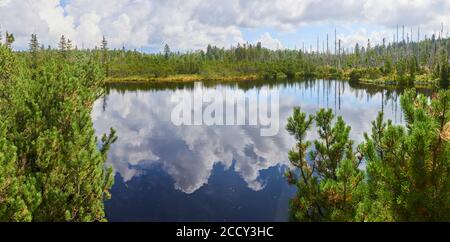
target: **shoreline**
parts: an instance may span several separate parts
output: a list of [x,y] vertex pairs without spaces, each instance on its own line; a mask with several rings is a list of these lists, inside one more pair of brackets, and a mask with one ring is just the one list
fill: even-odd
[[[260,80],[264,80],[256,74],[250,75],[222,76],[215,76],[209,77],[193,74],[181,74],[179,75],[171,75],[164,77],[142,77],[138,76],[122,77],[110,77],[105,80],[105,84],[159,84],[170,83],[177,84],[199,82],[220,82],[224,83],[231,82],[251,82]],[[387,79],[383,78],[373,79],[367,79],[363,78],[357,81],[352,81],[347,78],[340,78],[343,80],[350,82],[354,82],[364,84],[368,84],[383,87],[398,87],[406,85],[396,81],[391,81]],[[438,80],[431,80],[426,81],[422,78],[418,78],[420,79],[414,81],[412,85],[416,87],[430,87],[435,86],[440,84]],[[338,78],[327,78],[313,77],[316,79],[340,79]],[[288,79],[286,78],[280,78],[278,80]]]
[[439,81],[434,80],[426,81],[416,80],[411,83],[401,83],[397,81],[384,80],[376,79],[371,80],[369,79],[362,79],[355,82],[362,84],[364,84],[373,85],[383,87],[400,87],[404,86],[425,87],[432,87],[438,85],[439,85]]
[[214,81],[224,82],[249,81],[255,81],[261,79],[256,75],[249,75],[227,76],[223,76],[221,77],[217,76],[209,77],[198,75],[170,75],[166,77],[141,77],[137,76],[125,77],[110,77],[105,80],[105,84],[141,84],[164,83],[187,83],[201,81],[201,82]]

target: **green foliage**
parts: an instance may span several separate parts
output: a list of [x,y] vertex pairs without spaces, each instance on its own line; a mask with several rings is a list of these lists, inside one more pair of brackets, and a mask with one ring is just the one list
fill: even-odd
[[168,44],[165,44],[164,49],[164,55],[165,59],[169,59],[171,52],[170,48]]
[[408,67],[409,81],[412,82],[415,80],[416,72],[417,74],[418,65],[416,57],[415,58],[414,56],[410,58],[408,62]]
[[[384,122],[382,112],[372,124],[372,134],[364,134],[365,142],[358,146],[357,152],[352,151],[353,143],[349,138],[350,126],[349,128],[339,116],[333,126],[334,116],[330,110],[320,110],[315,117],[319,138],[313,142],[314,146],[310,153],[310,160],[306,159],[305,155],[311,143],[306,140],[306,133],[311,128],[313,117],[306,119],[306,115],[296,108],[292,117],[288,119],[287,131],[297,139],[297,145],[289,154],[289,159],[296,170],[289,170],[286,175],[289,183],[296,185],[298,191],[291,203],[291,219],[297,221],[448,221],[450,217],[450,193],[449,171],[450,143],[450,91],[441,90],[429,101],[424,95],[416,95],[415,89],[404,92],[400,102],[405,113],[406,126],[393,125],[391,121]],[[359,169],[362,162],[367,166],[364,170]]]
[[393,125],[389,120],[386,124],[382,120],[382,113],[373,125],[372,137],[366,136],[366,141],[362,146],[364,155],[367,160],[368,192],[369,198],[362,208],[364,220],[420,221],[448,221],[450,212],[449,207],[449,167],[450,147],[449,140],[443,137],[446,125],[450,120],[450,91],[440,91],[430,102],[422,95],[417,96],[414,90],[409,90],[402,96],[401,101],[407,122],[406,127]]
[[383,74],[388,75],[392,73],[393,69],[392,62],[390,58],[386,58],[384,62],[383,70]]
[[[221,77],[243,75],[256,75],[268,79],[306,77],[335,78],[347,77],[351,80],[388,78],[403,83],[412,83],[418,74],[437,78],[448,83],[449,67],[447,50],[450,39],[428,40],[409,44],[401,43],[363,48],[358,45],[353,54],[339,50],[339,55],[291,50],[270,50],[258,45],[245,44],[226,49],[208,45],[207,50],[183,53],[172,52],[167,44],[161,54],[144,54],[137,51],[110,50],[104,37],[99,50],[74,50],[71,41],[62,36],[58,50],[40,48],[36,35],[32,35],[29,52],[11,52],[14,35],[6,33],[5,45],[0,45],[0,141],[0,221],[103,221],[105,217],[103,201],[110,197],[109,190],[112,184],[112,171],[104,166],[109,148],[117,139],[114,129],[100,141],[96,139],[90,114],[93,103],[102,93],[105,77],[164,77],[181,74],[194,74],[209,77]],[[441,91],[430,100],[410,90],[403,95],[401,102],[407,122],[406,126],[393,125],[391,121],[384,122],[382,113],[373,124],[371,135],[365,134],[365,142],[355,152],[353,142],[349,137],[350,129],[341,117],[335,117],[330,110],[321,110],[314,116],[308,116],[297,107],[286,128],[298,143],[288,155],[294,169],[287,171],[288,182],[299,188],[296,197],[291,200],[291,219],[297,221],[449,221],[449,190],[450,91]],[[313,142],[306,140],[307,133],[315,123],[319,138]],[[365,163],[365,169],[361,169],[361,163]]]
[[110,68],[109,58],[108,47],[108,43],[104,35],[101,44],[101,61],[103,68],[105,71],[106,76],[109,76]]
[[37,202],[40,201],[40,196],[36,191],[34,186],[35,180],[31,177],[27,177],[21,174],[21,169],[18,165],[17,148],[6,139],[6,123],[0,123],[0,221],[32,221],[32,215],[30,209],[36,208]]
[[0,105],[3,98],[4,101],[10,94],[8,91],[13,83],[13,79],[18,73],[18,71],[16,67],[17,63],[10,49],[6,48],[5,47],[0,45],[0,57],[1,55],[0,62],[0,90],[5,90],[1,92],[0,93]]
[[[320,110],[315,117],[311,116],[307,119],[305,114],[301,112],[299,108],[296,108],[292,117],[289,118],[287,128],[290,134],[294,135],[298,143],[294,149],[289,152],[289,158],[293,166],[298,169],[299,174],[291,170],[287,171],[287,176],[290,183],[295,185],[298,189],[297,195],[291,202],[291,220],[296,221],[348,221],[354,219],[359,199],[359,185],[363,177],[362,172],[358,169],[360,161],[356,160],[352,151],[352,142],[349,138],[350,127],[346,125],[341,117],[338,117],[336,123],[332,124],[334,117],[331,110]],[[309,159],[306,159],[306,152],[311,143],[305,140],[306,135],[312,124],[314,119],[318,128],[319,139],[314,142],[314,148],[309,155]]]
[[[386,44],[373,46],[369,48],[357,46],[353,53],[341,50],[339,54],[332,54],[328,52],[314,52],[303,50],[272,50],[262,47],[261,43],[237,45],[228,49],[208,45],[205,51],[173,52],[168,45],[163,46],[161,53],[155,54],[141,53],[135,50],[117,49],[105,51],[103,47],[99,50],[108,54],[108,65],[103,68],[107,70],[107,76],[116,79],[132,77],[153,78],[192,74],[199,75],[205,78],[212,77],[219,78],[223,77],[254,76],[266,79],[299,78],[348,79],[352,81],[365,80],[374,80],[395,81],[400,84],[413,84],[416,80],[417,75],[420,74],[420,81],[430,81],[448,75],[448,63],[443,62],[445,54],[440,54],[439,61],[435,60],[437,55],[430,46],[429,40],[418,42]],[[439,46],[443,50],[450,45],[450,39],[439,39]],[[437,46],[437,42],[432,45]]]
[[349,77],[350,81],[351,81],[355,82],[360,80],[363,76],[364,74],[362,70],[360,69],[353,69],[350,73]]
[[103,221],[105,217],[103,201],[110,197],[109,190],[112,184],[112,170],[104,167],[107,151],[112,143],[117,139],[114,131],[99,142],[96,138],[90,114],[93,103],[103,92],[104,72],[95,56],[83,54],[73,53],[64,45],[64,55],[55,55],[51,53],[41,53],[46,56],[36,64],[34,72],[28,72],[26,62],[18,60],[7,48],[0,46],[0,84],[6,91],[0,98],[0,221]]
[[404,84],[406,84],[407,80],[407,72],[408,64],[406,60],[400,60],[396,65],[396,79],[399,83]]
[[11,48],[12,44],[15,42],[15,38],[13,34],[6,32],[5,35],[5,44],[7,48]]
[[439,72],[439,77],[442,82],[447,83],[449,82],[449,70],[450,72],[449,65],[449,59],[448,54],[446,48],[442,48],[440,55]]

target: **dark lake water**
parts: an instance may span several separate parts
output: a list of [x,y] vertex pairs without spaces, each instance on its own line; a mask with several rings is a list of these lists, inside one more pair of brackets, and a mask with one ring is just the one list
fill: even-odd
[[[286,121],[295,106],[301,106],[302,110],[312,114],[322,108],[331,108],[352,127],[351,136],[358,144],[362,139],[362,133],[370,131],[371,121],[375,119],[379,111],[383,110],[387,118],[391,119],[396,123],[401,123],[403,118],[401,113],[399,96],[402,91],[363,86],[354,86],[342,81],[312,80],[308,81],[297,81],[215,84],[195,84],[121,85],[111,86],[107,95],[96,102],[92,115],[97,134],[108,133],[110,127],[116,128],[119,139],[110,149],[108,162],[115,170],[115,183],[112,189],[112,199],[106,202],[107,218],[111,221],[286,221],[288,217],[288,209],[289,199],[295,194],[295,188],[289,186],[282,174],[289,164],[287,154],[296,141],[285,130]],[[171,113],[176,103],[171,102],[172,95],[177,92],[193,92],[201,86],[205,90],[213,89],[222,92],[229,90],[241,90],[246,96],[265,88],[278,91],[280,96],[279,109],[279,133],[272,137],[261,137],[259,126],[176,126],[171,121]],[[314,130],[310,133],[309,138],[317,137]]]

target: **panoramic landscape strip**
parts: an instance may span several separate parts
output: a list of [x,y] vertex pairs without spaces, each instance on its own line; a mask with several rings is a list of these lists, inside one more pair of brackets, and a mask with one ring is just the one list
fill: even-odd
[[[212,43],[199,48],[172,48],[165,40],[157,51],[139,49],[133,42],[117,45],[116,37],[102,33],[95,45],[84,46],[84,42],[70,40],[71,32],[59,34],[51,40],[28,29],[16,33],[7,29],[0,30],[0,222],[106,222],[110,221],[255,222],[289,221],[294,222],[450,222],[450,39],[443,22],[431,35],[419,26],[390,23],[390,36],[378,36],[376,41],[365,35],[365,41],[349,45],[337,29],[321,32],[306,45],[303,41],[293,48],[283,48],[278,42],[269,48],[264,41],[236,41],[229,45]],[[7,13],[3,10],[12,1],[0,1],[0,15]],[[69,4],[63,15],[73,14],[77,8]],[[24,31],[29,35],[25,48],[22,42]],[[198,230],[201,236],[209,237],[209,230]],[[183,228],[180,237],[192,233]],[[264,232],[270,235],[274,230],[265,228]],[[84,16],[81,21],[96,17]]]
[[[205,70],[206,75],[240,76],[255,75],[265,79],[288,78],[348,78],[355,83],[361,80],[379,85],[413,85],[417,82],[428,85],[448,84],[448,55],[449,39],[433,39],[415,43],[397,43],[387,46],[379,46],[340,55],[285,50],[271,51],[260,46],[244,45],[228,50],[208,47],[206,52],[179,54],[171,53],[167,45],[164,53],[152,55],[122,50],[109,50],[105,38],[101,43],[101,47],[93,50],[77,50],[62,36],[58,49],[42,48],[35,34],[31,35],[29,51],[12,52],[11,48],[14,38],[12,34],[6,33],[5,41],[1,46],[1,99],[2,131],[1,144],[1,220],[11,221],[104,221],[103,201],[108,198],[112,182],[111,169],[104,167],[109,147],[117,138],[114,131],[100,140],[96,139],[90,117],[93,102],[103,95],[105,83],[121,76],[151,76],[147,81],[151,82],[162,76],[168,81],[178,81],[169,75],[201,75]],[[287,180],[298,188],[298,193],[291,203],[291,219],[302,221],[383,221],[448,220],[448,175],[450,119],[450,92],[444,88],[429,99],[411,90],[402,95],[401,106],[405,113],[406,126],[397,126],[383,120],[383,113],[373,122],[372,133],[365,135],[365,142],[355,149],[353,141],[349,139],[350,128],[340,116],[336,122],[332,110],[323,109],[314,116],[307,116],[296,108],[286,128],[299,141],[288,156],[295,168],[286,173]],[[320,137],[316,140],[306,140],[306,134],[314,122]],[[416,76],[427,76],[426,81],[417,81]],[[313,142],[315,150],[308,154],[309,147]],[[364,160],[366,169],[359,169]],[[416,57],[420,46],[424,50]],[[384,78],[393,78],[388,81],[379,81]]]

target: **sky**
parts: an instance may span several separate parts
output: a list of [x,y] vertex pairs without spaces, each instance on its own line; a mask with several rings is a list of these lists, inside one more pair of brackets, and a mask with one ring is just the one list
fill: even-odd
[[15,49],[27,49],[31,33],[36,33],[41,43],[46,45],[57,46],[58,41],[63,34],[70,39],[80,48],[92,48],[99,45],[103,35],[107,38],[110,48],[120,48],[124,45],[128,49],[136,49],[148,52],[160,52],[167,43],[172,50],[183,51],[205,49],[208,44],[216,45],[220,47],[229,47],[238,43],[252,43],[261,42],[263,46],[271,49],[296,48],[316,49],[318,37],[320,49],[326,48],[326,35],[329,35],[330,46],[334,45],[334,28],[345,49],[351,48],[357,43],[367,45],[368,39],[374,44],[380,43],[384,37],[390,43],[396,30],[396,26],[400,25],[400,41],[402,37],[402,26],[405,25],[405,36],[412,31],[414,40],[418,38],[418,30],[420,26],[420,38],[440,31],[443,25],[443,35],[447,37],[450,24],[450,0],[270,0],[93,0],[0,0],[0,27],[2,32],[9,31],[16,36]]

